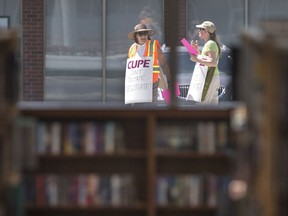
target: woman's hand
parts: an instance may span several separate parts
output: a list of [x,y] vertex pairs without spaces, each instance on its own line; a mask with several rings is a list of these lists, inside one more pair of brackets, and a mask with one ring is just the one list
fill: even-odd
[[196,41],[192,40],[190,43],[194,48],[195,49],[198,51],[199,54],[198,48],[200,46],[198,44],[198,40],[194,40]]
[[197,62],[198,60],[197,56],[190,54],[190,60],[194,62]]

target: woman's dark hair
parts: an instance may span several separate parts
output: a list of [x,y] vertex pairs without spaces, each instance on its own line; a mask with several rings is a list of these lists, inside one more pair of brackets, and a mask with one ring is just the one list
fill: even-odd
[[[139,44],[139,42],[136,35],[137,33],[136,31],[134,34],[134,39],[137,44]],[[151,40],[151,38],[148,34],[148,40]]]
[[213,33],[209,33],[210,35],[210,39],[216,42],[216,43],[218,47],[218,55],[219,57],[221,53],[221,49],[220,44],[217,39],[216,32],[214,31]]

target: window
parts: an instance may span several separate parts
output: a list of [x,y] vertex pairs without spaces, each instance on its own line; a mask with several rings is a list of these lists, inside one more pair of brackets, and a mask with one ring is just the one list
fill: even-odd
[[0,29],[8,29],[9,27],[9,16],[0,16]]
[[54,0],[45,0],[46,13],[45,16],[46,29],[45,36],[46,41],[45,74],[45,100],[74,101],[90,101],[120,103],[124,104],[124,83],[127,53],[129,48],[132,43],[127,36],[137,23],[142,22],[151,25],[158,32],[154,37],[162,42],[164,37],[163,32],[163,0],[143,1],[137,0]]
[[[46,41],[45,72],[45,100],[75,101],[76,100],[87,100],[100,101],[102,97],[102,37],[101,29],[102,23],[102,15],[101,0],[96,0],[92,1],[88,0],[56,0],[52,1],[48,0],[46,2],[46,17],[45,21],[46,27],[46,33],[45,37]],[[92,7],[94,10],[90,7],[86,7],[87,3],[90,6],[92,2],[99,7]],[[85,10],[86,8],[86,16],[83,16]]]
[[287,12],[288,8],[288,1],[286,0],[252,0],[254,1],[249,1],[249,6],[248,4],[249,10],[249,22],[251,26],[257,27],[259,26],[259,22],[264,19],[286,19],[287,21],[288,16]]
[[194,26],[206,20],[212,21],[215,25],[217,29],[217,36],[219,41],[227,46],[230,46],[230,44],[238,40],[239,33],[244,29],[244,22],[245,24],[244,15],[245,15],[244,8],[244,0],[221,0],[216,3],[212,0],[188,0],[188,9],[187,32],[187,38],[191,40],[197,38],[198,34],[197,30]]

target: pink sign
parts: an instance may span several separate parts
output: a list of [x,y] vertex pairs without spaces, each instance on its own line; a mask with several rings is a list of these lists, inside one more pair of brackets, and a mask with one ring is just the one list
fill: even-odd
[[198,52],[184,37],[181,41],[182,43],[186,48],[190,54],[197,56],[198,54]]
[[[163,97],[165,102],[168,104],[170,103],[170,93],[169,89],[165,89],[162,91],[162,95]],[[180,95],[180,91],[178,83],[175,83],[175,95],[178,96]]]

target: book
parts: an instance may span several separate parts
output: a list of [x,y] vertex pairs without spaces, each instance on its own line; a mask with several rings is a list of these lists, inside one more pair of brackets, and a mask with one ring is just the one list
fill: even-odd
[[93,173],[86,176],[86,204],[89,206],[97,205],[100,203],[99,190],[100,177],[96,174]]
[[116,123],[111,121],[107,122],[106,122],[104,126],[104,152],[107,153],[113,153],[115,150],[115,141],[116,127]]
[[168,198],[167,194],[169,185],[168,184],[167,176],[158,176],[157,179],[157,189],[156,196],[157,204],[160,206],[164,206],[168,204]]
[[101,199],[100,200],[100,205],[106,206],[110,204],[111,202],[111,198],[112,194],[111,190],[111,180],[110,176],[104,175],[100,178],[99,187],[99,195]]
[[49,206],[57,206],[59,203],[59,198],[58,181],[58,177],[55,175],[47,175],[45,178],[45,192],[47,200],[47,203],[44,204],[47,204]]
[[44,206],[46,204],[45,193],[45,175],[44,175],[40,174],[42,175],[37,175],[36,177],[35,184],[36,198],[35,202],[36,200],[36,205],[40,206]]
[[37,142],[36,146],[36,150],[38,154],[43,154],[47,153],[46,150],[45,142],[46,136],[46,123],[41,121],[37,123],[36,130],[36,138],[37,136],[36,144]]
[[121,200],[121,177],[117,174],[113,174],[111,177],[111,203],[113,206],[117,206],[121,205],[122,201]]
[[61,153],[61,132],[62,128],[61,123],[57,121],[51,123],[50,135],[51,137],[51,154],[55,154],[56,155]]
[[80,206],[85,206],[87,205],[86,200],[87,189],[86,184],[86,179],[87,179],[86,175],[82,174],[79,175],[78,176],[78,203],[77,201],[79,207]]
[[96,140],[95,134],[96,132],[96,128],[95,123],[91,121],[86,121],[88,122],[84,122],[81,124],[82,130],[81,144],[83,152],[88,155],[90,155],[95,154],[96,150],[96,144],[95,146]]
[[219,194],[219,186],[218,182],[219,177],[213,174],[207,174],[206,178],[206,205],[209,207],[216,207],[217,205],[217,194]]
[[190,192],[189,193],[188,198],[188,206],[195,207],[203,205],[202,199],[203,193],[203,181],[201,176],[199,175],[190,175],[188,176],[187,177],[187,187],[186,191]]

